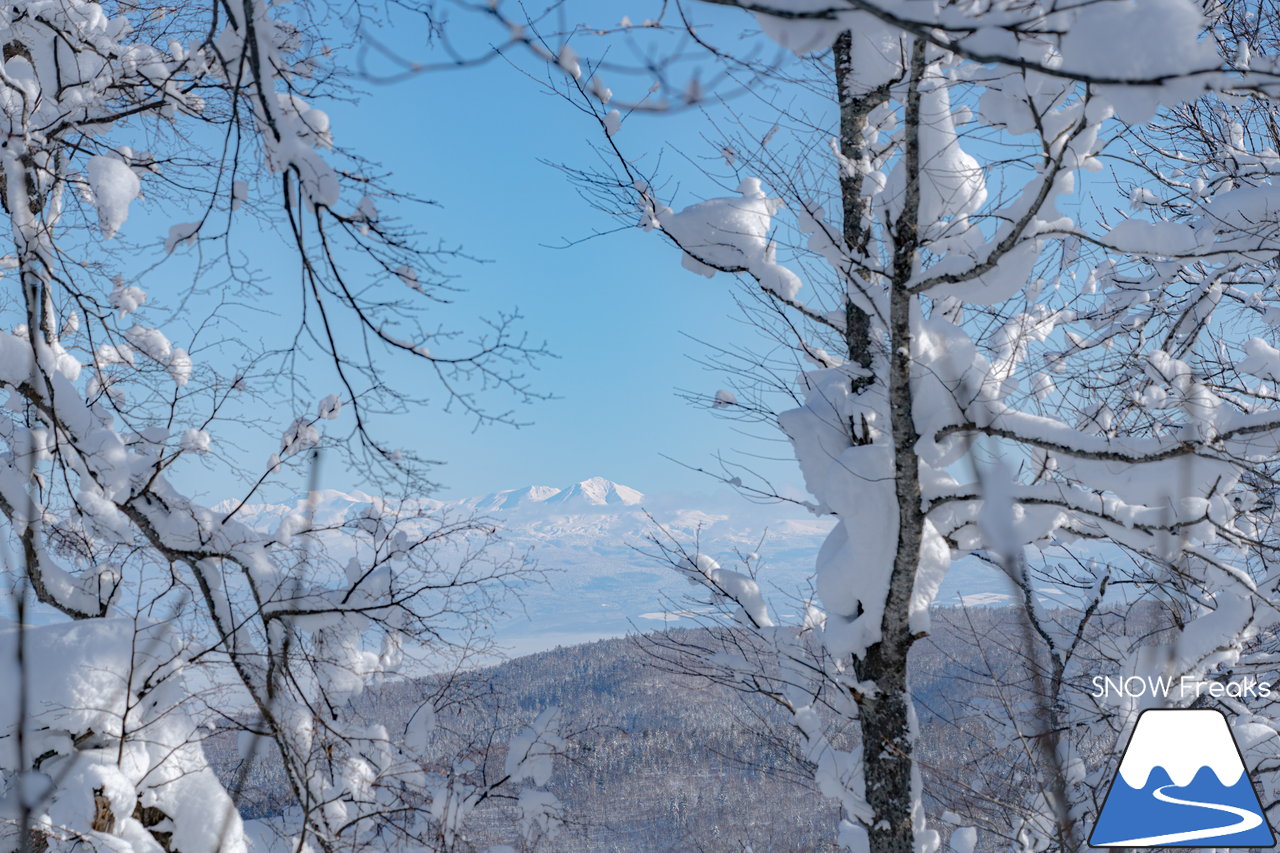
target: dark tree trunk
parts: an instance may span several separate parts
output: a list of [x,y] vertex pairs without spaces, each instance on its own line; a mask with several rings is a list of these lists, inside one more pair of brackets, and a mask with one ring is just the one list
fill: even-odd
[[[909,86],[904,118],[906,141],[903,166],[907,177],[902,211],[893,226],[893,264],[891,272],[887,342],[890,433],[894,453],[895,493],[898,509],[898,535],[880,637],[854,665],[860,679],[876,683],[876,694],[860,696],[859,718],[862,737],[866,798],[872,812],[869,830],[870,849],[876,853],[910,853],[914,850],[912,765],[914,748],[907,666],[911,643],[910,604],[919,562],[924,526],[910,379],[911,309],[914,296],[907,290],[918,251],[919,163],[918,125],[920,108],[919,85],[926,65],[923,43],[913,44]],[[855,158],[864,144],[862,132],[869,112],[890,97],[889,83],[866,94],[850,91],[850,39],[847,33],[837,40],[835,51],[836,81],[841,112],[841,144],[846,157]],[[866,222],[867,201],[858,175],[841,174],[843,233],[853,274],[866,279],[865,254],[869,239]],[[849,299],[846,303],[845,336],[850,362],[870,368],[874,355],[869,316]],[[866,431],[850,423],[851,442],[867,441]],[[865,391],[872,380],[853,379],[853,391]]]

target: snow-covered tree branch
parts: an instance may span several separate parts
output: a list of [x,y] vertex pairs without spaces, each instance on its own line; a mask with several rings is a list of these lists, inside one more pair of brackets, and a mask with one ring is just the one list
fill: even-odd
[[[670,561],[773,652],[769,661],[808,660],[811,684],[838,684],[849,700],[841,711],[860,726],[862,745],[823,778],[843,784],[841,843],[850,850],[933,851],[943,840],[924,820],[909,675],[910,650],[930,631],[929,606],[952,563],[983,558],[1008,576],[1023,605],[1028,653],[1035,656],[1038,733],[1023,726],[1043,773],[1037,809],[1048,818],[1022,838],[1027,849],[1075,849],[1085,844],[1071,787],[1078,782],[1070,737],[1041,747],[1068,722],[1062,694],[1067,663],[1038,605],[1028,562],[1056,552],[1102,547],[1132,563],[1124,589],[1157,590],[1174,571],[1184,592],[1174,632],[1112,652],[1118,666],[1145,666],[1161,654],[1169,673],[1205,679],[1238,661],[1253,637],[1275,622],[1275,573],[1255,560],[1267,547],[1257,532],[1260,476],[1280,451],[1280,416],[1269,384],[1280,378],[1274,328],[1277,237],[1268,149],[1246,153],[1244,125],[1213,110],[1216,101],[1266,115],[1276,56],[1255,37],[1220,32],[1233,13],[1165,0],[924,7],[856,2],[738,3],[682,4],[686,26],[712,40],[698,24],[705,5],[745,9],[766,36],[798,55],[753,91],[752,102],[719,104],[714,148],[722,158],[706,175],[724,191],[681,203],[667,196],[646,152],[628,148],[627,125],[595,93],[626,83],[588,62],[559,88],[600,123],[604,170],[567,169],[615,216],[630,212],[679,251],[685,269],[711,278],[732,273],[747,291],[738,301],[765,334],[755,356],[740,342],[711,342],[739,386],[714,393],[716,410],[775,423],[790,443],[816,510],[837,520],[814,568],[815,601],[802,631],[821,637],[821,655],[797,653],[796,626],[778,624],[755,582],[696,553]],[[761,655],[716,657],[728,681],[755,679]],[[784,387],[778,344],[789,348],[798,391]],[[1249,164],[1246,178],[1228,180],[1215,158]],[[1215,129],[1186,130],[1203,114],[1230,130],[1221,146]],[[782,703],[805,732],[810,704]],[[1101,597],[1109,585],[1100,575],[1082,583]],[[1079,626],[1088,626],[1100,602],[1086,601]]]
[[[342,135],[318,104],[349,94],[348,50],[325,5],[274,6],[257,0],[189,6],[40,0],[11,7],[2,26],[0,202],[8,228],[0,341],[0,492],[9,579],[21,617],[29,589],[54,625],[10,625],[1,644],[5,667],[19,665],[1,722],[5,849],[219,850],[237,851],[266,837],[244,829],[234,800],[205,765],[182,678],[209,681],[207,707],[269,743],[293,797],[293,811],[275,828],[293,849],[460,849],[471,810],[488,797],[518,797],[525,818],[512,838],[554,832],[558,803],[542,789],[559,740],[554,714],[541,717],[510,746],[505,773],[496,780],[442,754],[429,701],[402,732],[362,718],[358,705],[365,686],[400,672],[406,655],[437,672],[470,657],[509,586],[532,569],[524,556],[502,551],[486,518],[440,516],[423,498],[429,465],[378,437],[377,416],[421,403],[427,394],[483,424],[517,421],[510,404],[538,399],[524,374],[543,347],[527,340],[511,312],[466,335],[436,317],[453,289],[444,265],[457,250],[429,246],[394,218],[414,195],[338,144]],[[353,521],[335,527],[314,516],[321,451],[384,482],[386,492]],[[292,277],[267,279],[236,248],[247,231],[271,233]],[[262,332],[252,303],[279,287],[297,287],[288,316]],[[302,490],[309,496],[276,515],[246,517],[271,489]],[[396,382],[387,367],[400,357],[434,379],[429,392]],[[206,505],[204,477],[235,490]],[[190,219],[156,229],[155,219],[179,212]]]

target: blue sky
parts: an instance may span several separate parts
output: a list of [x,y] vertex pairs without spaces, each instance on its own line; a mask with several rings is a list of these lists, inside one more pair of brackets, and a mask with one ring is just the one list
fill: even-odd
[[[331,115],[335,143],[379,164],[404,192],[435,201],[438,206],[393,209],[433,241],[457,244],[484,263],[459,260],[449,267],[466,293],[437,312],[441,326],[474,327],[475,318],[518,307],[525,317],[522,328],[559,356],[542,360],[532,386],[553,399],[523,408],[517,414],[528,426],[475,428],[471,417],[441,411],[443,400],[422,365],[408,358],[384,362],[394,382],[433,401],[409,414],[383,418],[378,427],[391,443],[448,463],[436,472],[443,497],[462,497],[533,484],[564,485],[598,474],[649,493],[702,493],[714,487],[713,481],[663,457],[714,468],[716,454],[736,451],[785,458],[756,464],[779,486],[797,488],[799,475],[777,433],[768,444],[743,435],[738,426],[678,397],[675,389],[697,389],[710,397],[725,383],[694,360],[703,350],[691,337],[751,345],[754,332],[742,324],[733,302],[734,282],[727,276],[706,279],[681,268],[679,252],[659,237],[633,228],[584,241],[621,224],[591,206],[552,162],[591,166],[600,132],[596,123],[507,62],[500,60],[466,70],[428,73],[395,84],[373,85],[355,103],[317,103]],[[724,192],[697,167],[716,152],[707,141],[708,117],[692,113],[629,116],[620,133],[628,154],[649,164],[662,153],[663,196],[677,207]],[[270,297],[253,309],[288,319],[296,305],[297,269],[270,238],[244,243],[269,276]],[[325,466],[323,486],[379,492],[378,483],[363,482],[331,463]],[[165,233],[153,215],[138,211],[125,229],[138,239]],[[429,58],[417,33],[406,25],[393,38],[408,56]],[[247,444],[246,460],[265,459],[290,413],[260,443]],[[211,471],[203,498],[219,499],[223,485]],[[485,40],[492,25],[472,20],[471,43]],[[731,36],[751,21],[739,15],[718,31]],[[311,388],[317,398],[339,389],[318,383]],[[490,398],[495,409],[509,402],[497,393]]]
[[[534,390],[554,398],[518,409],[521,428],[476,425],[465,413],[441,411],[446,400],[423,365],[410,357],[382,361],[392,382],[431,402],[405,415],[382,416],[373,430],[389,443],[447,463],[435,471],[441,498],[459,498],[534,484],[562,486],[600,475],[650,494],[699,495],[730,490],[672,460],[715,469],[717,454],[740,451],[785,458],[757,463],[777,485],[795,490],[800,479],[785,442],[767,428],[768,444],[744,436],[740,427],[678,397],[677,388],[705,392],[708,404],[723,381],[693,360],[704,352],[695,340],[750,342],[732,299],[737,284],[726,275],[710,279],[683,270],[679,252],[659,237],[634,227],[585,241],[592,234],[639,222],[629,215],[622,224],[590,206],[566,176],[549,163],[592,165],[599,124],[502,59],[465,70],[427,73],[395,84],[362,84],[366,92],[352,102],[314,102],[329,114],[335,144],[372,162],[404,192],[435,203],[382,208],[424,235],[423,244],[457,245],[480,262],[457,260],[448,265],[463,293],[423,325],[477,329],[477,319],[517,307],[525,317],[521,328],[553,352],[531,376]],[[198,218],[200,201],[166,194],[144,181],[149,197],[134,205],[106,264],[149,292],[147,307],[129,322],[160,325],[177,346],[190,347],[193,326],[224,292],[220,270],[199,282],[205,293],[186,304],[197,250],[184,246],[156,268],[148,268],[170,225]],[[227,311],[234,324],[218,331],[244,340],[249,350],[285,346],[280,332],[297,327],[299,268],[286,244],[243,215],[232,246],[255,271],[264,294]],[[665,197],[678,207],[727,192],[700,172],[697,157],[716,156],[706,137],[706,116],[692,112],[628,117],[621,130],[629,154],[650,164],[661,154]],[[189,460],[182,465],[183,488],[202,501],[215,502],[244,491],[229,469],[235,465],[257,477],[295,413],[255,402],[246,411],[262,431],[232,429],[213,436],[221,460]],[[362,480],[333,459],[322,467],[322,487],[379,493],[381,484]],[[340,390],[320,363],[298,362],[309,387],[299,397],[314,400]],[[411,17],[407,25],[381,35],[415,58],[431,58]],[[306,475],[281,475],[263,499],[282,500],[302,488]],[[500,33],[487,22],[470,20],[463,37],[475,46]],[[216,350],[192,349],[198,368],[203,360],[232,369]],[[119,140],[145,148],[145,135],[122,126]],[[729,34],[750,26],[750,18],[735,14]],[[512,401],[494,392],[491,408],[504,410]],[[192,312],[173,320],[166,314],[184,303]],[[546,65],[530,60],[527,67],[545,75]]]
[[[560,248],[615,224],[583,200],[563,174],[542,161],[587,163],[598,126],[505,63],[496,61],[478,69],[425,75],[405,82],[375,88],[356,106],[331,108],[335,140],[386,166],[405,188],[442,205],[413,210],[415,220],[434,236],[460,244],[489,263],[453,265],[468,293],[446,311],[445,322],[515,306],[526,316],[525,327],[534,338],[545,339],[559,358],[542,361],[535,387],[558,397],[520,412],[532,425],[520,428],[491,427],[475,432],[471,421],[429,408],[391,423],[395,438],[449,464],[439,474],[449,496],[462,496],[535,483],[559,485],[599,474],[646,491],[706,491],[711,481],[663,458],[663,453],[693,464],[709,464],[717,450],[779,451],[743,438],[733,425],[676,397],[675,388],[717,390],[719,379],[689,358],[700,349],[686,334],[714,340],[741,339],[745,329],[733,318],[732,281],[723,276],[708,280],[682,269],[678,252],[655,235],[635,229]],[[628,118],[623,130],[632,149],[657,153],[673,137],[696,140],[702,117],[669,115]],[[414,365],[396,365],[406,382],[416,381]],[[786,475],[787,465],[774,465],[772,473]]]

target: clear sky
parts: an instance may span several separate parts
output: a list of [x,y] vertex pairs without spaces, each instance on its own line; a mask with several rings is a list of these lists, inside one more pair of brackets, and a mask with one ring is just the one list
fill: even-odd
[[[589,163],[598,126],[502,61],[462,71],[426,74],[406,82],[376,87],[355,106],[330,106],[335,141],[385,165],[406,189],[439,202],[440,208],[414,209],[414,219],[436,238],[457,242],[488,264],[457,263],[453,268],[469,293],[442,313],[443,321],[518,306],[532,337],[545,339],[559,358],[544,360],[535,379],[536,389],[559,397],[523,410],[531,425],[518,429],[492,427],[473,432],[470,420],[429,409],[395,422],[396,439],[448,464],[439,474],[449,496],[464,496],[535,483],[561,485],[598,474],[645,491],[705,491],[711,481],[663,458],[664,453],[692,464],[710,464],[717,450],[786,451],[742,438],[735,425],[677,398],[676,388],[705,390],[710,398],[722,383],[691,359],[701,348],[687,334],[724,342],[747,333],[733,315],[732,281],[724,275],[710,280],[682,269],[679,253],[657,236],[635,229],[562,247],[616,224],[581,198],[564,175],[545,162]],[[630,117],[622,129],[632,150],[654,154],[678,138],[705,146],[695,134],[705,120],[700,116]],[[690,193],[717,194],[715,188],[686,166]],[[680,158],[669,151],[664,161],[679,169]],[[772,472],[787,478],[791,466],[775,466]]]
[[[381,208],[423,234],[423,245],[459,246],[477,261],[455,260],[447,266],[464,292],[423,323],[430,327],[476,329],[480,318],[516,308],[525,316],[520,329],[553,352],[530,376],[534,391],[554,397],[516,410],[525,427],[480,427],[464,413],[443,412],[445,397],[420,361],[394,357],[383,362],[393,383],[432,400],[429,406],[375,422],[375,431],[389,443],[447,463],[435,472],[442,498],[460,498],[535,484],[562,486],[599,475],[651,494],[701,494],[726,488],[678,463],[717,469],[716,455],[740,452],[782,461],[752,460],[776,485],[794,494],[801,478],[778,432],[757,427],[770,441],[744,436],[741,424],[715,417],[709,404],[724,381],[695,360],[707,353],[697,340],[726,344],[752,342],[734,304],[735,282],[727,275],[708,279],[683,269],[679,252],[659,236],[638,228],[639,215],[612,217],[592,207],[555,163],[591,167],[602,135],[597,123],[524,72],[548,67],[519,52],[523,70],[502,59],[462,70],[426,73],[392,84],[366,83],[354,102],[314,102],[329,114],[335,144],[372,162],[404,193],[435,203]],[[151,296],[139,322],[158,322],[178,346],[186,346],[204,307],[168,323],[163,310],[184,304],[198,250],[182,246],[164,263],[139,275],[170,226],[201,215],[190,198],[157,194],[134,205],[114,247],[113,263]],[[699,164],[718,162],[706,114],[694,111],[626,117],[619,135],[629,155],[651,167],[660,156],[663,198],[677,208],[729,192],[702,173]],[[232,247],[254,271],[266,295],[228,310],[236,324],[230,334],[264,350],[288,344],[279,335],[296,328],[300,268],[285,244],[242,215]],[[217,452],[249,472],[260,472],[295,413],[267,411],[260,405],[247,413],[264,432],[219,433]],[[243,489],[213,460],[191,459],[182,464],[200,471],[183,482],[201,500],[216,502]],[[406,17],[402,26],[379,35],[414,58],[430,59],[417,18]],[[323,466],[323,487],[380,491],[335,464]],[[298,363],[314,400],[341,389],[323,379],[323,365]],[[505,35],[482,18],[458,21],[472,45]],[[266,499],[282,499],[303,486],[299,477],[282,475]],[[733,37],[751,28],[750,18],[733,9],[726,33]],[[220,271],[201,281],[205,300],[219,298]],[[676,390],[703,392],[708,405],[692,406]],[[500,411],[512,402],[496,392],[487,399]],[[447,344],[433,345],[433,353],[449,355]]]
[[[433,404],[376,425],[389,442],[448,463],[435,474],[447,499],[536,484],[562,485],[601,475],[648,493],[705,493],[714,482],[664,457],[715,469],[715,456],[739,451],[783,460],[754,462],[775,484],[790,491],[799,487],[798,471],[778,433],[766,430],[769,443],[743,435],[739,426],[677,396],[677,388],[705,393],[708,403],[723,381],[694,360],[706,352],[694,338],[722,344],[753,343],[732,302],[736,284],[726,275],[708,279],[681,268],[679,252],[658,236],[630,226],[590,240],[591,235],[637,224],[638,216],[612,217],[592,207],[554,163],[591,167],[601,130],[594,121],[504,60],[462,70],[426,73],[395,84],[365,84],[365,93],[352,103],[316,103],[330,114],[335,143],[380,165],[405,193],[433,200],[435,206],[404,206],[390,211],[426,234],[426,241],[458,246],[485,262],[458,261],[449,266],[466,292],[437,312],[442,328],[475,327],[475,319],[518,307],[524,316],[522,329],[555,352],[531,378],[535,390],[556,397],[516,412],[528,426],[481,428],[464,414],[443,412],[443,394],[434,393]],[[726,192],[698,168],[716,160],[707,115],[695,112],[628,116],[618,136],[628,154],[649,166],[660,156],[664,198],[678,208]],[[272,294],[260,307],[266,335],[276,333],[296,304],[297,266],[281,253],[279,243],[250,237],[242,244],[266,273]],[[432,376],[411,358],[386,361],[392,380],[415,393],[433,395]],[[407,17],[402,28],[380,34],[412,58],[430,59],[414,19]],[[716,35],[733,37],[751,28],[750,17],[726,9],[714,22]],[[378,492],[378,483],[358,482],[335,465],[326,465],[324,486]],[[136,209],[125,230],[163,235],[170,221]],[[463,20],[472,45],[503,34],[481,19]],[[210,467],[203,498],[217,500],[226,489]],[[246,445],[246,460],[264,459],[273,449],[265,437],[261,446]],[[521,51],[516,58],[528,69],[546,71]],[[509,402],[497,393],[489,399],[500,410]],[[314,385],[316,398],[339,389]],[[733,106],[751,114],[750,97]],[[170,259],[180,280],[183,260]],[[824,109],[827,102],[814,97],[813,108]],[[289,423],[281,417],[275,436]]]

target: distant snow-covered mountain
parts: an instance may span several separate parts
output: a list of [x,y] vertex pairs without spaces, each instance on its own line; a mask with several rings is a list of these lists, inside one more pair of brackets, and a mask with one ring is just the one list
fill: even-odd
[[[667,623],[690,626],[701,607],[689,595],[698,591],[650,554],[649,535],[671,536],[689,549],[698,548],[726,565],[741,567],[742,557],[752,553],[761,583],[781,610],[799,612],[818,549],[833,525],[831,519],[815,517],[797,505],[758,505],[746,501],[730,490],[695,498],[646,494],[602,477],[594,477],[562,487],[532,485],[459,500],[416,499],[400,507],[410,513],[480,514],[496,520],[509,547],[531,551],[547,580],[519,588],[519,607],[505,619],[494,622],[500,642],[521,653],[659,627]],[[973,604],[1007,601],[1007,581],[997,576],[975,576],[972,569],[955,567],[940,596],[939,603],[958,604],[962,593]],[[364,492],[325,490],[316,494],[316,522],[335,526],[382,501]],[[301,497],[297,503],[245,507],[238,517],[268,531],[303,504]]]
[[564,488],[539,485],[497,492],[478,499],[458,502],[482,511],[518,511],[522,510],[568,512],[575,510],[591,510],[598,507],[636,507],[643,503],[644,495],[636,490],[600,477],[593,477]]
[[687,596],[696,589],[648,553],[647,537],[665,531],[691,548],[697,547],[727,564],[740,562],[736,555],[758,552],[764,557],[762,583],[785,589],[791,599],[799,595],[820,544],[831,527],[831,521],[815,518],[798,508],[756,507],[731,494],[692,500],[650,495],[599,476],[561,487],[536,485],[445,504],[440,508],[491,514],[502,526],[504,539],[514,547],[530,549],[548,580],[521,590],[522,612],[497,627],[500,639],[521,652],[658,627],[669,622],[688,624],[697,604]]

